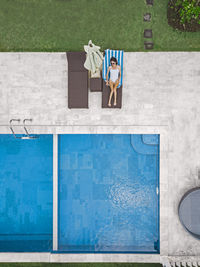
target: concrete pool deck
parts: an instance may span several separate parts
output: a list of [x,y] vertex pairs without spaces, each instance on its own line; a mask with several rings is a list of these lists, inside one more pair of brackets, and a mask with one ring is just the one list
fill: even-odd
[[[122,109],[101,109],[101,93],[89,93],[89,109],[83,110],[71,110],[67,108],[67,61],[65,53],[0,53],[0,133],[10,133],[9,126],[9,119],[18,119],[33,118],[32,126],[28,127],[31,133],[154,133],[161,134],[160,175],[160,235],[161,256],[169,256],[173,260],[194,260],[200,261],[200,241],[195,239],[186,232],[179,221],[177,213],[178,204],[182,196],[187,190],[200,185],[200,140],[199,136],[200,128],[200,107],[199,103],[200,95],[200,69],[199,65],[200,53],[196,52],[150,52],[146,53],[124,53],[124,76]],[[72,255],[51,254],[46,253],[37,257],[44,257],[43,261],[113,261],[132,261],[159,262],[160,255],[154,255],[106,254],[100,255],[96,254],[84,255],[76,254]],[[11,257],[5,253],[0,253],[0,262]],[[12,259],[25,260],[26,254],[23,258],[19,253]],[[21,126],[15,128],[16,133],[23,131]]]

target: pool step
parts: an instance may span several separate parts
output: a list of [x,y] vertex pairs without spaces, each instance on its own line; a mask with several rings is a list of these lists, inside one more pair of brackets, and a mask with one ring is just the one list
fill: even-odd
[[157,134],[143,134],[142,137],[143,142],[148,145],[158,145],[159,143],[159,135]]
[[159,140],[158,136],[156,140],[155,136],[157,135],[150,135],[150,137],[147,136],[149,135],[132,134],[131,137],[131,144],[134,150],[138,153],[148,155],[154,155],[159,153],[159,145],[158,147],[159,141]]

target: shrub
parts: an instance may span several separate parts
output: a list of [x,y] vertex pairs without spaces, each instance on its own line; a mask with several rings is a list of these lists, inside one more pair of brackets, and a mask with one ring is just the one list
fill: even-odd
[[199,24],[200,24],[200,0],[177,0],[175,5],[178,9],[178,11],[180,18],[180,23],[184,25],[186,23],[191,23],[193,19],[194,20]]

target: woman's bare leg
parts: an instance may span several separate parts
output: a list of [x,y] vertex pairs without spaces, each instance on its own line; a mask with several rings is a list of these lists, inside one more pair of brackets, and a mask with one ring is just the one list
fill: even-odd
[[114,106],[118,105],[117,104],[117,87],[119,84],[118,80],[114,85],[113,89],[114,91]]
[[109,99],[108,105],[110,108],[111,104],[111,100],[114,92],[113,83],[112,81],[109,81],[110,89],[111,89]]

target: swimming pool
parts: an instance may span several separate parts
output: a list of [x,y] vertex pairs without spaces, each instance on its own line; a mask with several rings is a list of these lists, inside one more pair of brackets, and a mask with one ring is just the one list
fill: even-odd
[[159,253],[159,135],[101,134],[64,134],[58,136],[58,151],[53,153],[53,135],[40,135],[38,139],[32,140],[22,140],[16,139],[11,135],[0,135],[0,194],[2,198],[0,208],[0,252],[53,252],[53,155],[58,158],[58,191],[57,195],[58,199],[58,229],[58,247],[55,252],[61,253],[76,252],[106,252]]
[[159,135],[130,135],[126,134],[120,135],[99,135],[59,135],[59,228],[58,247],[59,251],[74,252],[146,252],[159,253],[159,198],[158,194],[159,180]]

